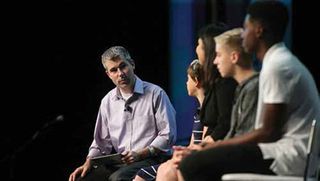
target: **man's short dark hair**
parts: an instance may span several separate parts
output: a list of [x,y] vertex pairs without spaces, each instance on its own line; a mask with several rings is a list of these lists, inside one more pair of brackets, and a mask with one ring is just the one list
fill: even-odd
[[250,16],[250,20],[255,21],[256,21],[262,25],[263,29],[263,36],[262,38],[270,43],[276,43],[282,41],[285,33],[289,18],[288,13],[287,6],[278,0],[257,0],[250,4],[247,10],[247,14]]

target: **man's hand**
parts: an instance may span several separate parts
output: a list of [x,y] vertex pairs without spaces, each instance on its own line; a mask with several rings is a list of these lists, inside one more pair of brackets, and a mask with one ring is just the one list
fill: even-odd
[[122,153],[122,161],[126,164],[130,164],[137,161],[138,161],[142,160],[140,159],[141,157],[139,153],[134,151],[126,151]]
[[73,173],[71,173],[69,177],[69,181],[75,181],[79,174],[80,175],[81,173],[81,177],[84,177],[90,170],[92,166],[92,164],[90,158],[87,158],[86,162],[81,166],[75,169]]

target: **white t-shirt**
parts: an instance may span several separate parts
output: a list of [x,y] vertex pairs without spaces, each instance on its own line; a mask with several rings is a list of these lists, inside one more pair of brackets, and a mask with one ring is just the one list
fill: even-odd
[[260,143],[259,146],[263,154],[264,159],[274,158],[275,159],[270,168],[276,173],[280,175],[296,175],[301,176],[303,175],[306,163],[308,139],[312,120],[315,119],[319,120],[320,116],[320,106],[319,95],[313,78],[310,73],[302,63],[287,49],[283,43],[279,43],[272,46],[267,52],[263,60],[263,65],[260,73],[259,84],[259,94],[257,116],[255,128],[261,127],[262,123],[260,118],[264,104],[274,104],[281,103],[287,105],[287,120],[284,126],[284,133],[281,139],[276,142],[270,143]]

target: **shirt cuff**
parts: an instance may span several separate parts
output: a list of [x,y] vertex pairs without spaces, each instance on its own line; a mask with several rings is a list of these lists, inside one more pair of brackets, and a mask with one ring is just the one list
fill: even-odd
[[91,158],[102,155],[99,149],[97,148],[91,148],[90,147],[89,152],[87,156],[88,159],[88,157]]
[[169,141],[163,137],[158,137],[160,136],[156,137],[154,141],[152,142],[150,146],[152,146],[164,152],[168,152],[170,150]]

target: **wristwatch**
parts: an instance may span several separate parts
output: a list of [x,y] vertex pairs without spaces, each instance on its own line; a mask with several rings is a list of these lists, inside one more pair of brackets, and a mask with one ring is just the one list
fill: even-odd
[[156,156],[157,154],[156,149],[152,146],[148,146],[148,149],[150,157]]

